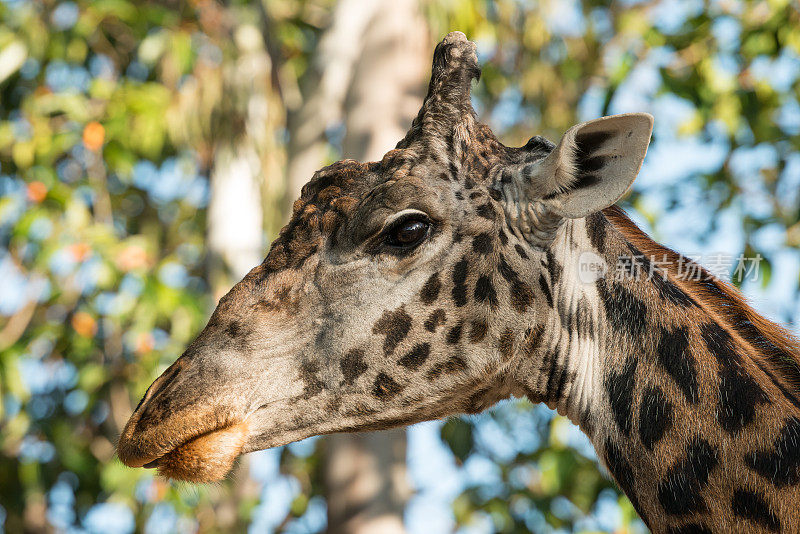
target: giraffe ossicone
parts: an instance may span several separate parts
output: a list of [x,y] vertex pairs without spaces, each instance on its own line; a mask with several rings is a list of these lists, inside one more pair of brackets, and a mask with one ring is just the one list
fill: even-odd
[[[379,162],[340,161],[317,172],[294,204],[292,218],[272,245],[266,259],[222,298],[202,333],[150,387],[124,429],[117,450],[125,465],[155,467],[166,477],[200,482],[224,478],[238,455],[320,434],[383,429],[464,413],[476,413],[511,395],[546,403],[578,424],[593,442],[601,459],[646,523],[657,533],[800,531],[800,352],[795,338],[748,307],[739,293],[689,260],[649,239],[614,204],[630,187],[645,159],[653,118],[643,113],[606,117],[572,127],[556,146],[538,135],[520,148],[505,147],[476,117],[470,102],[470,83],[480,75],[474,44],[454,31],[435,48],[429,92],[407,135]],[[696,279],[682,278],[677,266],[692,265]]]

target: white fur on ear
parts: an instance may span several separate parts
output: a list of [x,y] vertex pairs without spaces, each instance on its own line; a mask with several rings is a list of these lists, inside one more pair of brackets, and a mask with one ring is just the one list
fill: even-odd
[[581,218],[612,205],[626,193],[637,176],[648,148],[653,125],[653,117],[645,113],[631,113],[605,117],[579,124],[571,128],[565,133],[557,147],[536,166],[535,179],[546,193],[541,200],[554,212],[567,218]]

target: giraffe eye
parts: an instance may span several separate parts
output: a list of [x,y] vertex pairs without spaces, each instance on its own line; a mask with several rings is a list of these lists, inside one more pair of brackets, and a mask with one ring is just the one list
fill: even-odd
[[429,231],[430,225],[427,221],[416,219],[405,219],[394,225],[387,234],[386,243],[390,246],[399,248],[408,249],[415,247],[421,243],[427,236]]

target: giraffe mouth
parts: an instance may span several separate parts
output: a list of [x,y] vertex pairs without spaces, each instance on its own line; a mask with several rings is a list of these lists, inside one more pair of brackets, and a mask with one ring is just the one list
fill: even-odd
[[142,467],[148,469],[157,469],[160,475],[170,479],[194,482],[210,482],[220,480],[230,471],[235,460],[241,453],[248,436],[248,425],[246,420],[238,423],[224,425],[214,429],[196,434],[174,447],[163,447],[159,452],[142,454],[142,450],[147,448],[141,439],[129,432],[124,432],[118,447],[118,454],[122,462],[129,467]]
[[[157,469],[159,475],[171,479],[199,483],[221,481],[231,470],[236,459],[241,455],[264,447],[253,447],[250,441],[261,426],[267,425],[262,414],[269,412],[268,420],[275,417],[275,408],[285,407],[286,403],[277,401],[267,403],[248,414],[234,416],[227,410],[218,407],[193,412],[182,417],[178,414],[153,427],[147,426],[143,429],[139,427],[139,413],[134,413],[120,437],[116,450],[122,463],[129,467],[151,469]],[[296,439],[277,441],[273,446],[290,442]]]
[[248,436],[248,426],[246,421],[241,423],[230,425],[192,437],[180,445],[157,457],[141,464],[143,468],[158,470],[159,475],[172,479],[193,482],[210,482],[223,479],[233,466],[235,460],[241,453]]

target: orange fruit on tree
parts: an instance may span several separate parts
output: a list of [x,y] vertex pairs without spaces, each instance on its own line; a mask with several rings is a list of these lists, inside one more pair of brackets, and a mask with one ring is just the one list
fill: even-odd
[[96,151],[101,150],[105,137],[105,129],[100,123],[93,121],[86,125],[83,131],[83,143],[89,150]]

